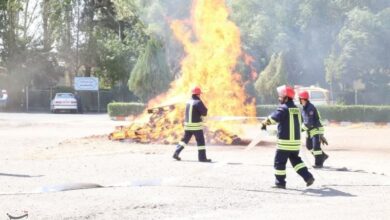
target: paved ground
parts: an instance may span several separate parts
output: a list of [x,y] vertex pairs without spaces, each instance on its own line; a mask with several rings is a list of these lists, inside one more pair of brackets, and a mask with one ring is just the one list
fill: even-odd
[[[261,146],[247,151],[241,146],[208,146],[208,155],[216,162],[207,164],[196,162],[196,148],[190,146],[182,153],[183,161],[178,163],[170,158],[174,147],[165,145],[141,145],[108,141],[104,135],[112,131],[115,126],[124,123],[110,121],[106,115],[34,114],[8,114],[0,113],[0,219],[7,219],[6,213],[17,215],[27,211],[30,219],[292,219],[305,218],[328,219],[389,219],[390,212],[390,128],[357,124],[327,127],[327,136],[331,144],[326,149],[330,157],[325,170],[311,170],[316,178],[315,185],[306,189],[302,180],[296,175],[290,166],[288,170],[288,190],[278,190],[270,188],[273,183],[273,169],[272,165],[274,153],[273,137],[266,137]],[[61,189],[68,189],[75,186],[93,188],[60,192],[49,192]],[[302,157],[307,160],[308,167],[314,160],[306,151],[301,151]]]

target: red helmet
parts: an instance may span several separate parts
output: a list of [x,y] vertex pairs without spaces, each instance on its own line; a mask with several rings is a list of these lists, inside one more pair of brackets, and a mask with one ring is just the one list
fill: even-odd
[[286,96],[292,99],[294,98],[295,94],[294,89],[292,87],[285,85],[277,87],[277,91],[279,96],[282,97],[286,97]]
[[195,95],[200,95],[202,92],[200,88],[201,87],[195,86],[192,90],[192,94]]
[[299,92],[299,98],[307,100],[309,99],[309,95],[308,91],[304,90],[304,91]]

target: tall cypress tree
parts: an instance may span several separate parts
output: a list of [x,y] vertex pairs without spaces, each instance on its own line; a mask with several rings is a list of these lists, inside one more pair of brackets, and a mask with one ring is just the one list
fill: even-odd
[[274,53],[271,58],[267,66],[260,74],[260,75],[255,83],[255,88],[262,102],[267,104],[275,102],[277,96],[276,92],[276,88],[281,85],[286,83],[287,79],[286,72],[284,57],[283,53],[274,54]]
[[163,92],[169,87],[169,85],[173,78],[168,66],[166,59],[165,52],[162,43],[156,39],[151,38],[147,43],[144,53],[139,57],[135,66],[132,71],[128,82],[128,86],[131,91],[145,102]]

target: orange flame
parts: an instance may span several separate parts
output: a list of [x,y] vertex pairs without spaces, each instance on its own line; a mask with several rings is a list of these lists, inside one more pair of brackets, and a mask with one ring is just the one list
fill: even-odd
[[[177,39],[183,44],[186,54],[185,58],[181,61],[182,69],[182,76],[171,84],[171,87],[166,94],[161,95],[152,100],[148,104],[149,107],[166,105],[179,103],[175,109],[164,114],[164,119],[156,121],[158,125],[151,125],[150,124],[151,118],[144,112],[138,119],[144,119],[141,123],[146,123],[153,127],[153,132],[149,132],[149,138],[159,141],[172,140],[172,142],[180,140],[183,131],[183,127],[185,102],[191,97],[190,89],[197,85],[201,87],[203,93],[202,98],[209,110],[208,116],[247,116],[252,117],[256,115],[254,103],[246,104],[247,97],[242,84],[240,75],[234,72],[238,59],[242,54],[239,28],[232,22],[228,18],[228,9],[224,0],[194,0],[191,21],[186,20],[182,21],[176,20],[171,23],[171,27]],[[238,130],[234,125],[228,123],[214,122],[207,122],[207,126],[209,130],[215,130],[221,129],[228,132],[237,134]],[[142,129],[138,126],[134,127],[130,126],[127,130],[138,129]]]
[[182,77],[173,83],[172,87],[168,93],[170,97],[181,94],[187,98],[190,90],[194,85],[199,85],[204,91],[204,99],[206,100],[210,115],[248,115],[252,116],[255,114],[253,105],[247,106],[243,105],[246,95],[240,81],[238,74],[232,74],[237,63],[238,56],[241,56],[241,48],[240,33],[238,27],[228,19],[228,9],[225,4],[225,0],[196,0],[194,3],[194,10],[192,16],[192,29],[182,21],[173,21],[171,26],[176,37],[183,43],[185,51],[187,55],[182,62]]
[[250,67],[251,71],[251,80],[256,80],[256,79],[258,75],[258,73],[257,73],[255,68],[252,64],[254,63],[255,59],[251,56],[247,54],[244,54],[244,61],[246,65]]

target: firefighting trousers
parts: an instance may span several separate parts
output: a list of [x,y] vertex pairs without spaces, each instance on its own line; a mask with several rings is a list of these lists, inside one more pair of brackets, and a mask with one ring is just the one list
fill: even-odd
[[321,135],[317,134],[310,137],[309,135],[306,139],[306,148],[311,151],[315,158],[315,164],[318,165],[322,165],[323,161],[323,157],[324,155],[323,151],[321,147],[320,136]]
[[290,160],[291,165],[292,165],[295,170],[305,181],[305,182],[313,177],[311,173],[310,173],[300,157],[299,156],[299,151],[293,151],[277,150],[276,153],[274,161],[275,175],[276,179],[275,183],[276,185],[285,186],[286,182],[285,180],[286,178],[286,168],[287,160]]
[[195,136],[196,142],[197,142],[198,150],[205,150],[205,140],[203,130],[199,130],[193,131],[189,130],[185,130],[185,132],[184,136],[178,144],[184,147],[186,146],[192,137],[193,136]]

